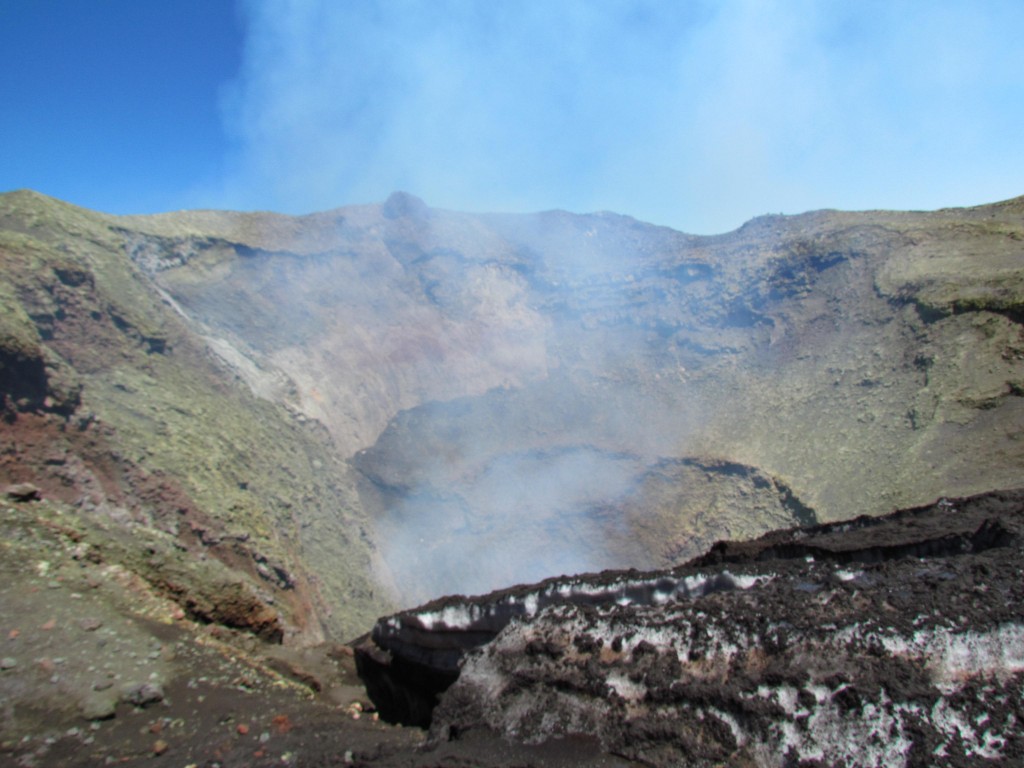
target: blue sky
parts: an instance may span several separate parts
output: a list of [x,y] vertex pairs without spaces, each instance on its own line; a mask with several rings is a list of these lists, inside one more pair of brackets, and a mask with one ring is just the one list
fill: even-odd
[[175,0],[0,0],[0,190],[28,187],[84,206],[120,214],[200,207],[277,210],[298,213],[384,199],[396,188],[414,192],[434,206],[474,211],[611,210],[693,233],[729,231],[755,215],[830,207],[923,209],[984,203],[1024,194],[1024,2],[826,2],[687,2],[683,0],[389,0]]

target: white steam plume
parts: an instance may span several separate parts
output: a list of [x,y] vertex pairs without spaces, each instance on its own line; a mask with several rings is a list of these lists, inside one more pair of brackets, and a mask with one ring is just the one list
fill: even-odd
[[298,212],[383,199],[396,188],[408,189],[436,206],[471,210],[608,209],[701,234],[732,229],[754,214],[826,207],[924,208],[985,202],[1019,194],[1024,155],[1018,129],[1024,116],[1024,48],[1017,43],[1024,7],[1014,2],[904,4],[807,2],[543,2],[250,0],[242,5],[248,32],[244,68],[225,99],[225,113],[239,148],[224,196],[227,204]]

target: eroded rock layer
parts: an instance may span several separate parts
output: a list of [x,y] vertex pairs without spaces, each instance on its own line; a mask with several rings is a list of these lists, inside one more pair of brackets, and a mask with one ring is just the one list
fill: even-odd
[[412,696],[402,686],[405,669],[429,670],[450,684],[432,715],[432,735],[441,741],[477,729],[496,731],[511,740],[537,743],[576,734],[597,737],[607,751],[650,765],[855,765],[859,766],[1011,764],[1024,758],[1024,582],[1021,570],[1024,524],[1024,490],[940,502],[886,516],[774,533],[753,542],[720,545],[683,567],[654,573],[618,572],[550,581],[477,598],[451,598],[381,620],[372,634],[376,646],[362,665],[364,676],[389,675],[387,690],[407,695],[396,706],[429,702],[423,674],[410,677]]

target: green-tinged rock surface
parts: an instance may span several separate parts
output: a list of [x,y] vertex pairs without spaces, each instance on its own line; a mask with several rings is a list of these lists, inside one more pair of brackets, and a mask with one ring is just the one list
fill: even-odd
[[[250,611],[256,634],[305,642],[355,635],[387,604],[373,582],[368,529],[346,468],[325,431],[275,403],[255,398],[209,350],[206,343],[125,253],[124,234],[112,218],[87,212],[33,193],[13,193],[0,198],[4,312],[3,375],[8,403],[8,424],[1,433],[5,449],[0,470],[4,482],[33,481],[49,496],[76,506],[82,524],[116,560],[178,598],[189,611],[206,620],[244,626],[246,619],[228,614]],[[226,584],[235,598],[221,600]],[[332,563],[320,573],[317,562]]]

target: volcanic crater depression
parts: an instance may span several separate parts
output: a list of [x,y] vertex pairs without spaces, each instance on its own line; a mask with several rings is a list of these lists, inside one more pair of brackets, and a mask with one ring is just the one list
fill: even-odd
[[[140,217],[106,216],[23,190],[0,196],[0,386],[3,396],[0,482],[34,486],[16,520],[28,542],[67,539],[65,568],[112,568],[180,609],[182,620],[303,648],[359,636],[380,616],[450,593],[484,592],[511,584],[609,568],[673,568],[723,539],[750,539],[770,530],[838,521],[1018,486],[1024,459],[1024,199],[935,212],[828,212],[762,217],[720,237],[691,236],[610,213],[469,214],[435,209],[407,194],[303,217],[201,210]],[[710,594],[693,605],[772,592],[775,580],[761,588]],[[0,551],[16,574],[21,543]],[[969,546],[1001,535],[993,522]],[[585,609],[552,605],[540,615]]]
[[[138,217],[104,217],[30,193],[10,193],[2,209],[12,308],[4,371],[33,371],[11,390],[12,400],[75,408],[74,396],[133,446],[124,454],[174,478],[216,518],[230,522],[246,509],[296,527],[292,539],[268,532],[264,555],[287,572],[315,573],[320,596],[373,613],[452,592],[483,592],[512,583],[607,567],[666,567],[698,554],[719,538],[749,538],[771,529],[847,518],[1017,484],[1022,448],[1024,339],[1021,332],[1022,201],[926,213],[826,211],[755,219],[732,234],[693,237],[614,214],[468,214],[434,209],[401,192],[379,205],[353,206],[302,217],[205,211]],[[310,620],[329,635],[339,632],[345,610],[313,605]],[[368,566],[340,577],[333,563],[357,550]],[[287,459],[258,434],[289,434],[298,429]],[[264,455],[239,460],[230,445],[258,445]],[[155,428],[169,436],[157,446],[143,443]]]

